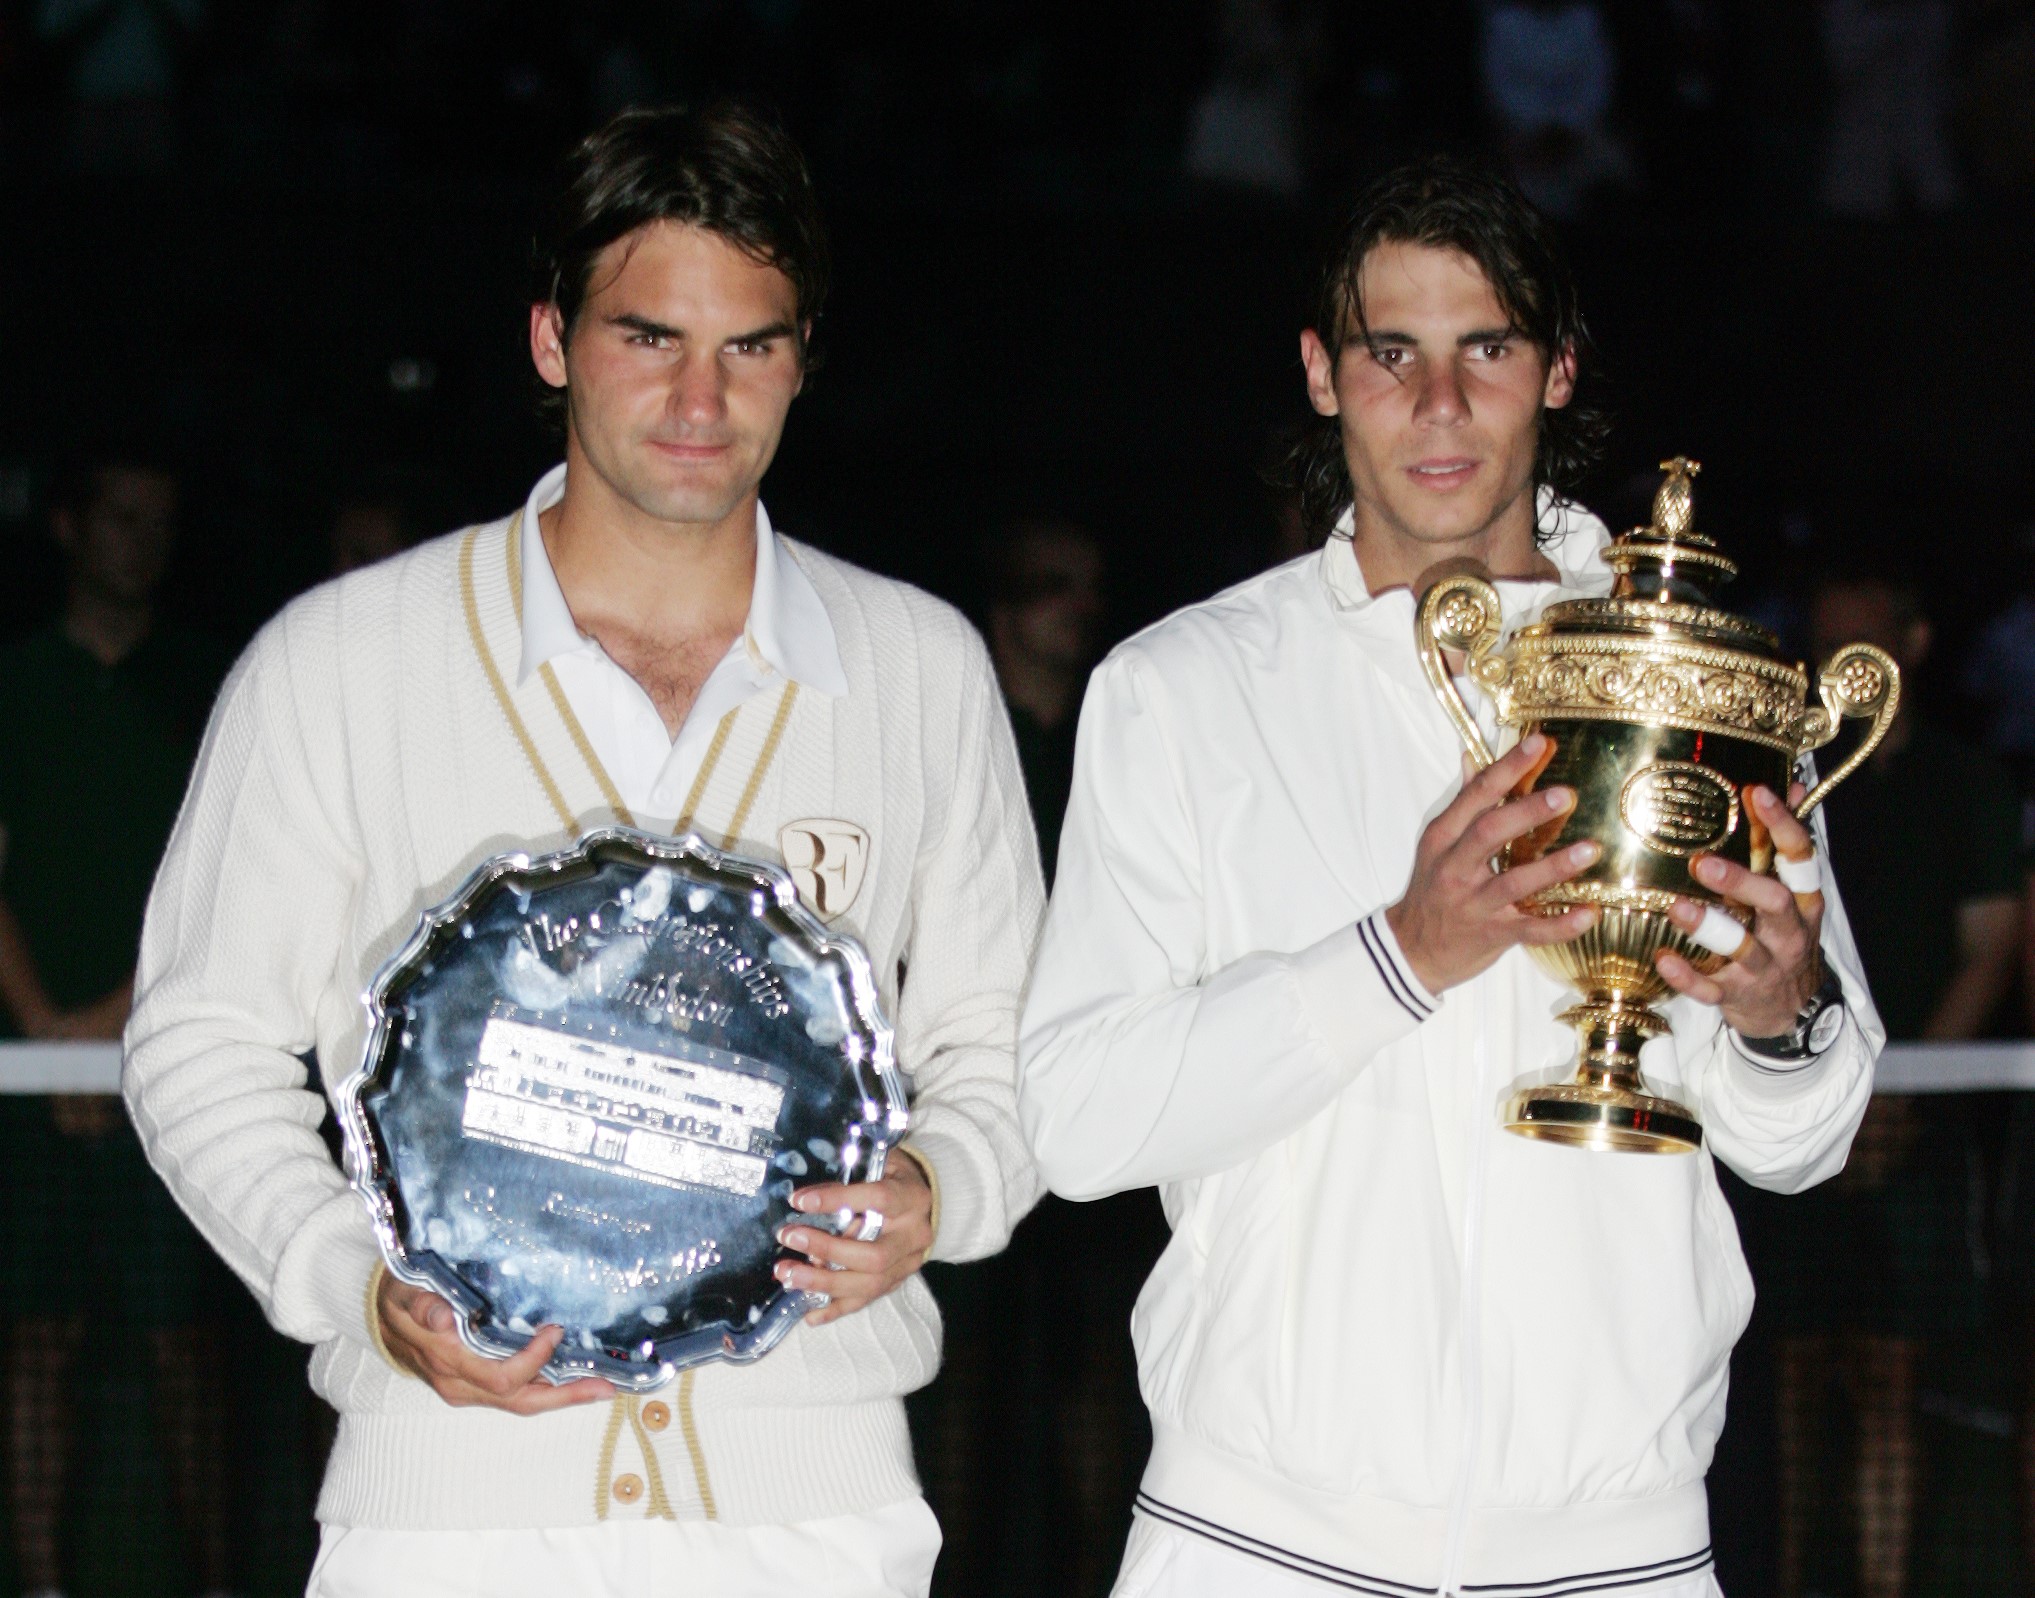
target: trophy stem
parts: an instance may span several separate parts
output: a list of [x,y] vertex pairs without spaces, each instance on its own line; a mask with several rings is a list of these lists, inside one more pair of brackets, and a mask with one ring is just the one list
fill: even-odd
[[1647,1094],[1639,1067],[1639,1053],[1646,1039],[1669,1031],[1666,1021],[1649,1007],[1617,996],[1571,1007],[1559,1017],[1576,1028],[1580,1044],[1578,1070],[1569,1083],[1521,1089],[1504,1106],[1503,1122],[1508,1132],[1590,1149],[1667,1153],[1690,1152],[1701,1145],[1701,1125],[1689,1110],[1675,1102]]

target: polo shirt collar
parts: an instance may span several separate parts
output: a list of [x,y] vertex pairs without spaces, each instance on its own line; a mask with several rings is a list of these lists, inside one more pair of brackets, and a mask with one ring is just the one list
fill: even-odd
[[[757,546],[750,607],[741,644],[759,681],[779,676],[832,697],[845,697],[848,687],[830,615],[806,572],[785,552],[760,501],[757,507]],[[598,651],[599,645],[579,632],[553,570],[539,528],[539,514],[562,500],[567,468],[562,463],[541,477],[526,500],[521,526],[522,642],[518,688],[550,660],[573,652]]]

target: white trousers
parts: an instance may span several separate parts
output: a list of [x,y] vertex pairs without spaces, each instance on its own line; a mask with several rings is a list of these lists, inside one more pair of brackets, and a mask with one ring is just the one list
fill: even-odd
[[[1298,1572],[1141,1514],[1135,1518],[1112,1598],[1331,1598],[1339,1592],[1367,1592],[1372,1590]],[[1655,1585],[1607,1589],[1593,1582],[1596,1598],[1724,1598],[1712,1572],[1707,1569],[1696,1574],[1674,1577]]]
[[926,1598],[941,1540],[938,1524],[922,1498],[911,1498],[873,1511],[789,1525],[733,1527],[716,1522],[645,1520],[556,1529],[469,1531],[400,1531],[326,1526],[319,1550],[306,1598],[631,1598],[858,1598]]

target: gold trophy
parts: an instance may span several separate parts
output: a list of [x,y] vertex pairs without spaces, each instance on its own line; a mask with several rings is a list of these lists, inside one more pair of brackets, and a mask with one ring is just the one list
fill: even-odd
[[1617,575],[1611,596],[1558,602],[1502,643],[1499,593],[1489,582],[1468,573],[1441,578],[1417,608],[1417,645],[1426,673],[1473,760],[1486,767],[1495,757],[1451,677],[1445,650],[1465,656],[1467,676],[1492,697],[1500,724],[1551,739],[1552,755],[1517,791],[1567,784],[1578,797],[1569,813],[1511,844],[1501,864],[1515,866],[1587,838],[1603,850],[1587,873],[1531,897],[1522,908],[1545,916],[1592,905],[1599,919],[1580,939],[1527,951],[1545,970],[1579,992],[1584,1001],[1561,1014],[1580,1035],[1580,1064],[1571,1081],[1516,1091],[1501,1112],[1508,1131],[1591,1149],[1686,1153],[1701,1145],[1701,1125],[1689,1108],[1647,1092],[1638,1067],[1641,1045],[1670,1027],[1652,1006],[1672,993],[1653,965],[1657,952],[1671,949],[1708,973],[1726,962],[1685,935],[1667,914],[1676,896],[1717,907],[1747,926],[1752,914],[1705,889],[1687,869],[1696,855],[1711,852],[1763,873],[1773,871],[1773,841],[1742,800],[1753,783],[1785,797],[1798,756],[1831,743],[1846,718],[1871,718],[1859,746],[1807,794],[1795,813],[1804,818],[1875,749],[1893,720],[1899,697],[1899,668],[1883,651],[1862,643],[1838,648],[1816,676],[1817,705],[1808,705],[1809,676],[1766,629],[1711,605],[1711,590],[1737,573],[1735,565],[1693,529],[1692,481],[1700,463],[1680,457],[1665,463],[1650,525],[1616,537],[1602,555]]

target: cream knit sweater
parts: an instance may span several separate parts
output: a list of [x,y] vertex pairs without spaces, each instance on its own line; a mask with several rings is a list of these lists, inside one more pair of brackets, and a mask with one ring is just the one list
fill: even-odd
[[[488,855],[570,841],[488,678],[484,648],[581,831],[614,818],[540,679],[511,689],[522,641],[504,522],[441,539],[304,595],[263,630],[225,687],[147,913],[124,1093],[151,1159],[183,1206],[285,1333],[315,1345],[311,1380],[342,1417],[318,1512],[327,1524],[407,1528],[555,1527],[660,1512],[746,1524],[784,1523],[875,1507],[917,1490],[900,1396],[930,1380],[938,1365],[940,1318],[921,1280],[818,1330],[804,1325],[756,1366],[704,1366],[662,1393],[529,1419],[448,1405],[377,1352],[364,1307],[377,1256],[365,1211],[320,1142],[321,1104],[298,1057],[313,1048],[334,1082],[357,1064],[364,1035],[363,988],[418,918]],[[828,608],[850,689],[844,698],[802,692],[735,846],[773,860],[784,823],[817,816],[855,822],[871,839],[865,882],[838,921],[869,948],[915,1089],[913,1144],[934,1170],[941,1200],[937,1258],[967,1260],[999,1250],[1040,1185],[1015,1118],[1013,1054],[1016,1019],[1042,908],[1041,875],[1011,734],[982,644],[957,612],[915,590],[787,542]],[[696,826],[717,843],[758,760],[769,716],[745,707],[700,801]],[[647,1502],[627,1508],[613,1486],[624,1473],[649,1482]]]

